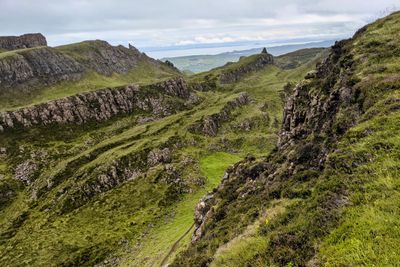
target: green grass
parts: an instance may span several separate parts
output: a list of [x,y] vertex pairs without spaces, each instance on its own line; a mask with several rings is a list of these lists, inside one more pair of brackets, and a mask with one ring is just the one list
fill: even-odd
[[[357,169],[353,175],[350,198],[352,203],[343,215],[340,226],[331,233],[322,243],[319,257],[325,266],[389,266],[400,261],[400,257],[398,253],[400,249],[400,221],[400,194],[398,190],[400,183],[400,164],[398,160],[400,153],[400,136],[392,134],[400,130],[398,122],[400,118],[400,112],[382,118],[378,118],[363,124],[353,129],[348,135],[353,136],[360,136],[366,129],[374,131],[372,135],[361,139],[351,145],[352,153],[363,153],[368,152],[373,160],[369,163]],[[348,145],[349,139],[342,146]],[[383,149],[386,145],[390,150]],[[378,149],[380,147],[384,150]]]
[[[259,72],[247,75],[238,84],[222,87],[215,91],[197,93],[204,101],[192,109],[179,112],[171,116],[141,125],[134,123],[140,114],[122,116],[108,122],[77,127],[58,127],[38,128],[1,135],[0,147],[6,147],[11,156],[6,160],[0,159],[1,172],[5,174],[8,182],[13,176],[13,171],[18,164],[30,159],[33,152],[45,152],[45,160],[38,159],[40,170],[32,187],[17,189],[17,196],[0,211],[0,264],[13,266],[24,265],[36,266],[53,265],[93,265],[100,262],[117,260],[119,264],[130,266],[134,265],[147,266],[161,263],[173,245],[193,225],[193,210],[200,198],[217,186],[227,167],[238,161],[249,153],[259,156],[268,154],[275,145],[282,108],[281,88],[286,82],[299,80],[312,65],[289,71],[283,71],[271,66]],[[172,73],[141,64],[137,69],[126,75],[116,75],[106,77],[91,73],[80,81],[61,83],[38,91],[37,95],[24,97],[17,96],[14,102],[4,101],[7,109],[30,105],[82,92],[95,90],[100,87],[116,86],[128,83],[149,83],[168,77]],[[218,135],[214,137],[192,134],[186,130],[195,122],[218,112],[241,91],[249,92],[253,100],[250,105],[233,111],[230,119],[222,125]],[[81,189],[96,182],[97,176],[112,166],[117,161],[121,168],[141,167],[144,174],[133,180],[95,194],[80,202],[79,196],[83,195]],[[148,150],[165,146],[173,149],[173,159],[169,166],[175,167],[188,187],[187,193],[175,194],[173,190],[174,186],[159,180],[165,172],[164,166],[144,167]],[[191,235],[191,231],[178,245],[167,260],[172,261],[176,254],[185,249]],[[238,130],[237,126],[247,120],[255,124],[250,131]],[[63,208],[71,197],[75,197],[78,205],[66,211]],[[268,112],[269,120],[263,120],[264,112]],[[19,226],[20,217],[27,219]],[[192,159],[188,165],[183,162],[188,159]],[[39,197],[35,201],[35,191]]]
[[0,49],[0,59],[5,59],[3,58],[11,57],[19,55],[19,53],[28,51],[32,50],[36,50],[41,49],[46,47],[43,46],[38,46],[40,47],[28,48],[13,50],[9,51],[5,50],[1,51]]
[[[335,123],[330,130],[294,140],[293,145],[273,153],[261,164],[257,162],[243,162],[238,169],[239,175],[231,177],[221,190],[215,193],[213,216],[207,223],[207,230],[203,238],[179,255],[172,266],[207,266],[211,263],[217,266],[397,266],[399,262],[400,238],[400,196],[399,192],[400,174],[399,100],[400,78],[398,74],[400,51],[398,42],[399,38],[400,11],[371,25],[355,39],[346,42],[338,65],[341,70],[335,70],[324,78],[315,78],[305,90],[309,90],[309,98],[318,97],[324,98],[344,84],[336,84],[340,78],[346,77],[345,83],[352,84],[355,95],[349,102],[339,102],[338,111],[332,119]],[[329,150],[324,168],[313,170],[308,161],[302,162],[296,159],[309,151],[307,144]],[[288,198],[295,201],[282,212],[265,224],[260,223],[272,202]],[[274,72],[278,80],[268,79],[264,97],[268,99],[267,103],[279,103],[276,95],[268,96],[268,88],[279,84],[279,79],[295,79],[303,72]],[[263,89],[245,78],[235,87],[248,87],[257,101],[261,100]],[[348,125],[348,118],[359,123],[343,134],[336,130],[339,125]],[[298,112],[311,112],[307,106],[299,108]],[[351,117],[355,113],[349,107],[359,110],[359,117]],[[234,87],[226,86],[218,90],[230,90]],[[312,158],[318,154],[310,152]],[[255,114],[256,110],[246,111]],[[288,171],[294,169],[294,174]],[[246,187],[244,183],[252,185]]]
[[[135,260],[126,260],[126,266],[158,266],[174,243],[177,240],[184,234],[186,230],[190,229],[193,223],[193,217],[194,207],[203,196],[219,184],[222,177],[226,169],[241,159],[239,156],[222,152],[217,152],[200,159],[200,168],[201,172],[206,178],[206,183],[204,187],[194,194],[188,195],[174,207],[175,215],[173,219],[167,223],[161,225],[150,233],[145,244],[141,246],[138,253],[133,256]],[[191,231],[187,237],[180,243],[178,248],[169,258],[168,262],[172,261],[174,256],[182,249],[186,247],[187,242],[191,236]]]
[[216,187],[220,182],[223,175],[228,166],[232,165],[242,159],[238,156],[233,154],[229,154],[222,152],[217,152],[201,159],[200,164],[201,171],[207,179],[209,184],[208,189],[209,190]]
[[148,63],[140,62],[137,66],[126,74],[119,74],[115,73],[110,76],[101,75],[95,72],[91,72],[84,75],[83,79],[76,81],[67,81],[61,82],[55,85],[36,88],[34,92],[23,92],[23,91],[3,93],[0,102],[0,111],[17,109],[18,108],[29,106],[81,93],[93,91],[104,88],[109,88],[121,86],[129,84],[138,84],[142,85],[155,83],[175,76],[175,74],[165,68],[156,68]]

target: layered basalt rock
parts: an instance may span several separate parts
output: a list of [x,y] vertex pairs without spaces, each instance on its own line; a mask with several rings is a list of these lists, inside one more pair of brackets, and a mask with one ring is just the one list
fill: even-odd
[[145,57],[144,55],[140,53],[137,49],[131,46],[127,48],[123,46],[113,46],[104,41],[97,40],[95,41],[86,41],[76,45],[80,45],[79,51],[59,48],[61,51],[73,58],[87,69],[93,70],[100,74],[109,76],[113,73],[126,73],[137,65],[139,61]]
[[45,37],[42,34],[38,33],[34,33],[32,34],[26,34],[19,36],[10,36],[0,37],[0,49],[8,50],[12,50],[30,48],[42,46],[47,46],[47,42]]
[[200,133],[205,134],[211,136],[216,136],[220,127],[221,127],[222,123],[228,121],[233,110],[243,106],[249,104],[250,98],[247,93],[243,92],[238,97],[233,100],[228,102],[222,109],[221,111],[217,113],[207,117],[197,122],[189,127],[189,131],[193,133]]
[[0,92],[8,88],[12,88],[20,86],[23,84],[33,84],[40,82],[49,84],[64,80],[75,80],[80,78],[84,70],[83,66],[68,56],[52,48],[45,47],[47,48],[36,48],[27,50],[17,51],[0,59]]
[[[5,44],[9,44],[10,49],[25,48],[30,48],[0,53],[0,95],[12,91],[33,91],[37,88],[53,84],[62,81],[71,81],[80,80],[87,73],[96,72],[102,75],[110,76],[114,73],[125,74],[137,67],[140,63],[159,68],[163,67],[168,68],[166,64],[151,58],[142,53],[131,45],[127,48],[123,46],[113,46],[104,41],[86,41],[81,43],[52,48],[46,46],[46,41],[43,36],[29,35],[22,37],[0,37],[0,50],[1,48],[1,39]],[[170,68],[172,72],[180,73],[176,69]],[[16,46],[12,46],[13,42]]]
[[182,103],[167,101],[167,98],[176,97],[182,100],[182,102],[187,101],[192,98],[186,83],[182,78],[179,78],[152,85],[141,87],[136,85],[132,85],[113,89],[106,89],[72,96],[42,104],[20,109],[15,111],[4,112],[0,113],[0,131],[8,129],[23,128],[27,128],[35,126],[45,126],[51,124],[57,124],[61,125],[72,124],[79,125],[93,121],[105,121],[116,115],[123,114],[128,114],[137,111],[152,113],[155,116],[165,116],[185,107]]
[[219,78],[220,82],[224,84],[234,83],[236,82],[244,76],[249,73],[253,72],[258,71],[264,68],[265,66],[274,64],[274,60],[273,56],[265,51],[257,56],[257,58],[249,63],[239,67],[232,70],[229,70],[222,73]]

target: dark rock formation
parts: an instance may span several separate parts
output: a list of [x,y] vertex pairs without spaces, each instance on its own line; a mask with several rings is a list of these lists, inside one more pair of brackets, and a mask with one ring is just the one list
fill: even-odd
[[[152,59],[141,53],[134,47],[130,45],[129,48],[121,46],[113,46],[104,41],[96,40],[98,41],[86,41],[81,43],[63,46],[55,48],[45,47],[38,47],[30,49],[12,51],[5,53],[0,56],[0,94],[12,90],[34,91],[36,87],[48,85],[61,81],[79,80],[87,72],[94,71],[100,74],[109,76],[115,73],[124,74],[137,67],[140,62],[158,68],[165,63]],[[179,73],[179,71],[171,68],[171,72]]]
[[172,159],[171,151],[169,148],[166,148],[162,149],[155,149],[151,151],[150,152],[148,155],[148,162],[149,166],[157,166],[155,165],[161,164],[170,163]]
[[[318,66],[317,71],[313,73],[313,78],[308,75],[308,80],[296,86],[292,94],[287,101],[284,110],[282,129],[279,138],[279,150],[285,150],[299,144],[307,137],[316,137],[321,136],[328,137],[331,141],[317,145],[316,153],[310,163],[314,163],[317,166],[322,166],[329,150],[329,145],[335,141],[356,123],[362,112],[360,106],[357,102],[357,92],[353,87],[355,82],[352,78],[352,71],[353,61],[350,55],[342,56],[349,53],[346,50],[346,42],[338,42],[332,48],[332,53],[322,64]],[[320,90],[309,90],[317,86]],[[341,114],[346,114],[344,118]]]
[[47,46],[47,42],[45,37],[41,34],[40,33],[37,33],[33,34],[26,34],[19,36],[10,36],[0,37],[0,49],[11,50],[30,48],[41,46]]
[[245,75],[252,72],[258,71],[262,69],[266,66],[269,65],[274,64],[274,59],[272,55],[267,53],[260,53],[262,54],[258,55],[256,59],[247,64],[244,64],[238,68],[237,68],[223,72],[220,76],[220,82],[225,84],[232,83],[236,82]]
[[22,182],[26,185],[28,185],[32,183],[32,178],[35,172],[37,171],[38,167],[36,163],[32,160],[28,160],[18,165],[15,170],[15,179],[16,179]]
[[230,118],[231,112],[235,109],[242,106],[247,105],[250,101],[249,95],[246,93],[241,93],[238,97],[231,101],[226,104],[221,111],[217,113],[207,117],[202,120],[197,122],[189,127],[189,131],[193,133],[200,133],[205,134],[211,136],[216,136],[220,127],[222,123],[228,121]]
[[64,80],[72,80],[79,79],[83,73],[84,69],[81,65],[71,58],[62,53],[61,53],[54,49],[46,47],[47,48],[40,48],[18,51],[2,58],[0,58],[0,87],[3,89],[18,86],[25,83],[34,84],[35,82],[52,83]]
[[63,124],[75,124],[79,125],[91,121],[104,121],[116,115],[131,113],[135,111],[142,111],[151,113],[157,116],[165,116],[173,113],[183,107],[176,103],[170,103],[165,100],[169,97],[177,97],[183,100],[189,100],[191,96],[185,81],[181,78],[178,78],[142,88],[138,86],[134,85],[113,89],[105,89],[93,92],[72,96],[42,104],[13,111],[0,113],[0,131],[7,129],[20,128],[28,128],[36,125]]
[[69,55],[85,67],[104,75],[110,75],[113,73],[126,73],[138,64],[138,63],[144,56],[137,49],[132,46],[129,48],[122,46],[113,46],[104,41],[97,40],[95,41],[86,41],[76,45],[80,46],[78,51],[66,49],[60,49],[65,53]]
[[213,198],[213,194],[208,194],[200,200],[200,202],[196,205],[194,214],[195,230],[195,231],[192,237],[192,241],[193,243],[199,240],[203,235],[205,228],[205,221],[213,215],[213,210],[211,204]]

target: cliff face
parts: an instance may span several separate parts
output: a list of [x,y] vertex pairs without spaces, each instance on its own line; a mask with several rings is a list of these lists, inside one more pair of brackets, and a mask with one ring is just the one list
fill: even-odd
[[19,36],[12,36],[0,37],[0,49],[11,50],[30,48],[41,46],[47,46],[47,42],[45,37],[41,34],[40,33],[37,33],[33,34],[26,34]]
[[[140,52],[131,45],[129,49],[122,46],[113,46],[104,41],[90,41],[53,48],[47,47],[35,47],[45,45],[45,40],[43,36],[39,35],[27,35],[22,37],[6,37],[0,38],[0,45],[2,40],[10,49],[29,48],[25,49],[5,52],[0,54],[0,93],[5,90],[13,90],[28,89],[32,91],[39,86],[44,86],[67,80],[68,81],[81,79],[84,74],[90,72],[96,72],[102,75],[110,76],[114,73],[125,74],[136,67],[141,63],[154,69],[161,68],[162,63],[148,57]],[[44,40],[40,41],[42,36]]]
[[232,70],[229,70],[222,73],[219,78],[220,82],[224,84],[237,82],[240,78],[249,73],[257,71],[263,69],[266,65],[273,64],[274,60],[272,55],[265,52],[265,53],[258,54],[256,59],[248,63],[245,63],[241,66]]
[[30,84],[34,84],[38,82],[47,83],[52,83],[64,80],[75,80],[80,78],[84,70],[83,66],[68,56],[55,50],[54,48],[36,48],[27,50],[17,51],[14,53],[0,58],[0,90],[3,89],[22,85],[26,83]]
[[197,122],[189,127],[189,131],[196,133],[200,133],[205,134],[211,136],[216,136],[220,127],[222,123],[228,121],[230,118],[231,112],[235,109],[243,106],[249,104],[250,98],[247,93],[241,93],[238,97],[233,100],[229,102],[223,107],[221,111],[217,113],[207,117],[202,120]]
[[140,60],[145,57],[135,48],[131,46],[129,49],[122,46],[112,46],[104,41],[96,40],[98,41],[88,41],[67,47],[61,47],[59,50],[65,53],[73,58],[85,67],[85,68],[93,70],[104,75],[110,75],[115,72],[118,73],[125,73],[137,65]]
[[169,115],[182,108],[178,103],[170,103],[166,101],[168,97],[177,97],[183,100],[188,100],[191,96],[185,81],[182,79],[175,79],[149,86],[141,87],[133,85],[125,87],[113,89],[105,89],[93,92],[68,97],[31,107],[24,108],[14,111],[0,113],[0,131],[17,128],[28,128],[37,125],[45,126],[51,124],[74,124],[78,125],[92,121],[105,121],[116,115],[131,113],[137,111],[147,112],[151,113],[155,116],[164,116]]

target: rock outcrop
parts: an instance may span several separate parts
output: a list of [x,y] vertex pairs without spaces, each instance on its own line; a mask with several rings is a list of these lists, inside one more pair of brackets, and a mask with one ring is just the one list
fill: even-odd
[[132,46],[129,48],[122,46],[113,46],[104,41],[98,40],[94,41],[87,41],[74,45],[80,47],[76,49],[65,47],[61,47],[60,50],[73,58],[87,69],[93,70],[101,74],[109,76],[113,73],[126,73],[137,65],[145,56]]
[[238,97],[233,100],[228,102],[222,109],[221,111],[217,113],[207,117],[195,123],[189,127],[189,131],[193,133],[200,133],[205,134],[211,136],[216,136],[220,127],[222,123],[228,121],[230,117],[232,111],[237,108],[249,104],[250,98],[247,93],[243,92]]
[[[45,37],[39,35],[28,35],[21,37],[0,37],[0,45],[2,39],[5,45],[14,43],[16,48],[23,48],[28,47],[31,49],[25,49],[5,52],[0,54],[0,94],[12,90],[34,91],[36,87],[50,85],[62,81],[72,81],[81,79],[85,73],[96,72],[102,75],[110,76],[114,73],[125,74],[135,68],[140,64],[159,68],[163,65],[164,68],[169,68],[166,64],[148,57],[131,45],[127,48],[123,46],[113,46],[104,41],[90,41],[53,48],[47,47],[43,47],[46,43]],[[177,69],[170,68],[171,73],[180,73]]]
[[65,80],[75,80],[80,78],[84,70],[83,66],[68,56],[52,48],[46,47],[44,48],[36,48],[27,50],[17,51],[9,55],[0,58],[0,92],[6,88],[17,87],[24,84],[34,85],[36,82],[47,83],[47,84]]
[[[358,99],[359,92],[354,87],[356,81],[352,78],[353,74],[353,66],[354,62],[346,47],[347,42],[343,41],[335,44],[329,57],[321,64],[317,67],[317,71],[313,73],[311,78],[309,74],[306,80],[295,87],[292,94],[287,100],[284,108],[284,112],[282,128],[279,138],[278,148],[282,151],[289,150],[294,147],[302,144],[307,137],[314,137],[317,141],[319,136],[328,137],[329,141],[320,143],[314,140],[312,150],[309,144],[304,149],[313,154],[308,163],[317,167],[322,167],[324,163],[331,144],[333,143],[351,127],[355,125],[362,112],[362,106],[358,103]],[[310,90],[316,86],[319,90]],[[299,158],[303,153],[298,153]]]
[[176,102],[164,101],[171,97],[176,97],[184,101],[191,99],[191,95],[185,81],[181,78],[179,78],[152,85],[140,87],[135,85],[112,89],[106,89],[72,96],[42,104],[13,111],[0,113],[0,131],[8,129],[23,128],[27,128],[35,126],[43,126],[51,124],[60,124],[58,125],[73,124],[78,125],[92,121],[105,121],[116,115],[131,113],[137,111],[147,112],[151,113],[155,116],[164,116],[169,115],[185,106]]
[[30,48],[42,46],[47,46],[47,42],[45,37],[41,34],[39,33],[35,33],[33,34],[26,34],[19,36],[8,36],[0,37],[0,49],[8,50],[12,50]]
[[274,59],[272,55],[265,52],[266,53],[262,52],[264,53],[259,54],[256,59],[252,61],[237,68],[223,72],[220,76],[219,78],[220,82],[224,84],[235,83],[245,75],[252,72],[258,71],[264,68],[265,66],[274,64]]

